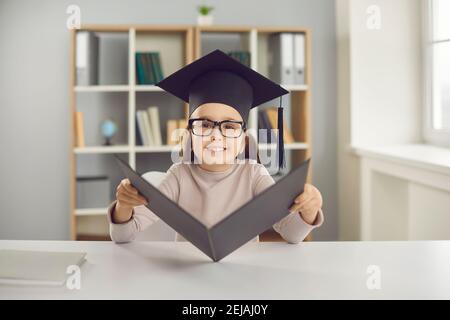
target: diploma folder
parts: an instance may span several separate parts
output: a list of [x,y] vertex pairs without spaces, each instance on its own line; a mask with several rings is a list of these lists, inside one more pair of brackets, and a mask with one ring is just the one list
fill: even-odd
[[136,189],[149,201],[146,207],[187,240],[216,262],[220,260],[263,232],[270,228],[276,223],[289,214],[289,209],[298,195],[303,192],[308,170],[310,159],[305,161],[265,190],[209,228],[166,196],[156,187],[151,184],[119,157],[114,155],[122,171]]

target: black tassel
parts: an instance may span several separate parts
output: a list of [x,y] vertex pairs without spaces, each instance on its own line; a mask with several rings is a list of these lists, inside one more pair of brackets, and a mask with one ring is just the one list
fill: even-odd
[[283,168],[285,168],[285,162],[284,145],[284,141],[283,136],[284,138],[283,125],[283,113],[282,102],[282,98],[280,95],[280,105],[278,109],[278,117],[277,121],[278,127],[278,142],[277,146],[278,150],[278,165],[279,171]]

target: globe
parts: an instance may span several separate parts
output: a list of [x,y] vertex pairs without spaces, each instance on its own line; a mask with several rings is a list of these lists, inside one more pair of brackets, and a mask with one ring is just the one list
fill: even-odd
[[103,121],[101,127],[101,131],[102,135],[105,139],[105,145],[111,145],[111,139],[117,131],[117,126],[115,122],[111,120],[108,119],[108,120]]

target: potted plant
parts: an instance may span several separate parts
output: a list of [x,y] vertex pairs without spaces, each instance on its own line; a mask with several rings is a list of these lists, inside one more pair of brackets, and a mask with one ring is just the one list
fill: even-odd
[[197,7],[198,9],[199,14],[197,20],[198,25],[212,25],[213,21],[213,17],[211,13],[211,12],[214,8],[210,6],[205,5],[201,5]]

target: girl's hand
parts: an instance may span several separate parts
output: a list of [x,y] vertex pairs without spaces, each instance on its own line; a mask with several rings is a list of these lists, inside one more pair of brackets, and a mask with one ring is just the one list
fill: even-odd
[[313,224],[316,219],[319,210],[322,206],[323,200],[320,192],[317,188],[310,184],[305,184],[304,192],[297,196],[293,204],[290,208],[290,212],[299,212],[304,221],[309,224]]
[[143,205],[147,205],[148,203],[146,199],[138,193],[138,190],[132,186],[129,179],[123,179],[118,186],[116,190],[116,206],[113,214],[113,218],[114,222],[118,223],[122,223],[127,221],[131,218],[133,207]]

